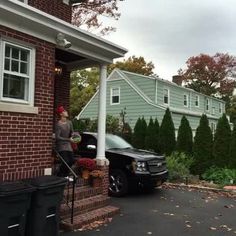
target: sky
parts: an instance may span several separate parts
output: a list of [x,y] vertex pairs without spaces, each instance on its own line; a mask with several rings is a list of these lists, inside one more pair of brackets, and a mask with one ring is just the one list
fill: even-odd
[[117,22],[109,22],[118,29],[114,32],[107,36],[105,38],[129,50],[126,57],[134,55],[137,56],[143,56],[147,62],[152,61],[155,66],[154,72],[164,79],[171,80],[173,75],[176,75],[180,68],[185,68],[186,62],[189,57],[198,55],[201,53],[212,55],[218,52],[225,53],[236,56],[236,0],[125,0],[119,4],[121,16]]

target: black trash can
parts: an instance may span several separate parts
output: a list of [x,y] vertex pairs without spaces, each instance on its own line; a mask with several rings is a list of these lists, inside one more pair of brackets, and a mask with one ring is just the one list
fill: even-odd
[[25,228],[27,212],[30,206],[31,194],[35,189],[25,183],[19,181],[17,182],[6,182],[0,183],[0,236],[25,236]]
[[54,176],[43,176],[35,179],[28,180],[30,184],[36,188],[36,191],[32,195],[32,199],[30,208],[27,220],[26,231],[26,236],[59,236],[59,214],[60,204],[63,197],[64,188],[67,181],[65,178]]

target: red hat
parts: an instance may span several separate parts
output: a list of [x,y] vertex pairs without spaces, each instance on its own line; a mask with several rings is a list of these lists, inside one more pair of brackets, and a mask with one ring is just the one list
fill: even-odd
[[63,106],[59,106],[56,111],[58,115],[59,114],[60,114],[65,111],[64,107]]

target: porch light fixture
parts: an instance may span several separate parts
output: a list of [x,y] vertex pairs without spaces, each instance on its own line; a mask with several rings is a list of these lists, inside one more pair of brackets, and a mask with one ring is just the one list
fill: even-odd
[[62,68],[58,66],[56,66],[55,69],[55,74],[57,75],[61,75],[62,73]]
[[70,48],[72,46],[71,42],[70,42],[66,39],[64,34],[60,33],[58,33],[56,39],[57,45],[66,49]]

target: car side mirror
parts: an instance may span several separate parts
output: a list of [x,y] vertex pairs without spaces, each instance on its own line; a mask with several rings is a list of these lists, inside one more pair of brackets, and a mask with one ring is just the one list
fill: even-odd
[[96,150],[96,145],[92,145],[91,143],[91,145],[87,145],[87,149],[92,150]]

